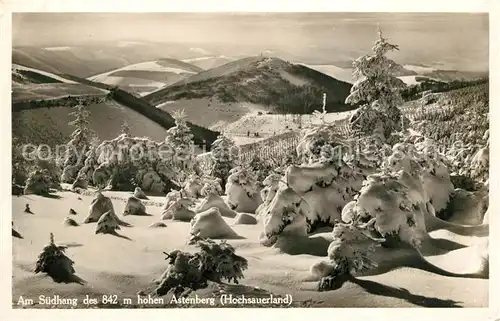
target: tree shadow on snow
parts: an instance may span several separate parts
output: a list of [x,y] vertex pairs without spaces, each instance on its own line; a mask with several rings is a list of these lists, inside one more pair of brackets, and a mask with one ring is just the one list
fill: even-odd
[[74,242],[70,242],[66,243],[62,242],[63,243],[58,244],[67,248],[82,247],[83,245],[84,244]]
[[12,236],[20,239],[23,239],[22,235],[18,232],[12,228]]
[[107,234],[115,236],[121,238],[131,241],[133,241],[132,239],[124,235],[120,234],[116,231],[112,231],[114,232],[108,233]]
[[367,292],[371,294],[375,295],[398,298],[419,306],[424,307],[462,307],[458,301],[443,299],[432,297],[428,297],[420,295],[416,295],[411,293],[405,288],[398,288],[389,286],[373,281],[357,279],[358,278],[351,278],[349,281],[363,288]]
[[87,284],[87,281],[74,274],[64,279],[56,278],[47,274],[54,282],[59,283],[69,284],[74,283],[81,285],[83,285]]
[[327,251],[330,244],[331,240],[320,236],[312,237],[307,236],[305,237],[295,237],[291,238],[287,237],[279,237],[274,247],[279,248],[281,252],[285,253],[289,255],[303,255],[303,254],[315,256],[324,257],[328,255]]

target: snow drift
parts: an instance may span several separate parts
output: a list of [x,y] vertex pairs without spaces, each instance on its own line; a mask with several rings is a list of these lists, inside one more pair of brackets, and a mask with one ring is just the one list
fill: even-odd
[[220,211],[215,206],[205,211],[197,214],[191,221],[191,228],[190,232],[192,235],[196,235],[201,238],[224,239],[238,238],[238,236],[226,222],[221,215]]

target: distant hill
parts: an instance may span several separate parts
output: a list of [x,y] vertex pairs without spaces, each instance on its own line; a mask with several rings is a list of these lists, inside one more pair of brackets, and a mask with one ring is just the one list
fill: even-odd
[[179,60],[167,58],[163,58],[158,60],[148,61],[130,65],[90,77],[87,79],[109,85],[116,86],[130,93],[141,96],[151,93],[163,87],[170,85],[204,70],[201,68]]
[[16,64],[13,64],[11,68],[12,76],[12,81],[13,85],[39,84],[46,83],[77,83],[71,80],[61,77],[53,73],[48,72]]
[[236,59],[224,56],[208,56],[204,57],[200,57],[196,58],[184,59],[182,61],[199,67],[205,70],[216,68],[235,60]]
[[[217,106],[213,111],[224,117],[225,109],[232,109],[231,106],[245,103],[256,105],[252,108],[266,112],[281,113],[310,113],[314,110],[321,108],[323,92],[327,94],[327,112],[351,110],[355,107],[344,104],[346,98],[349,94],[351,85],[301,65],[295,65],[277,58],[257,56],[240,59],[194,75],[165,88],[144,97],[150,103],[157,106],[168,108],[172,102],[183,101],[178,105],[188,105],[190,100],[207,100],[205,106],[197,105],[198,108]],[[247,112],[240,108],[239,117]]]
[[[88,104],[92,114],[92,122],[98,124],[94,130],[102,137],[116,137],[123,120],[127,121],[136,130],[131,132],[138,136],[146,136],[156,139],[160,137],[165,138],[165,130],[175,125],[174,120],[170,114],[150,105],[145,101],[119,89],[108,85],[66,74],[53,74],[22,66],[14,65],[12,77],[19,77],[13,73],[17,71],[22,76],[25,70],[29,71],[30,78],[24,77],[25,83],[13,86],[12,99],[13,125],[13,132],[20,137],[22,142],[39,142],[46,138],[46,143],[57,144],[63,139],[67,139],[68,126],[67,124],[70,107],[75,106],[80,101]],[[201,146],[206,145],[210,146],[217,137],[218,133],[196,125],[188,123],[194,135],[195,143]],[[26,128],[16,128],[22,125]],[[42,79],[47,82],[41,83]]]
[[[410,65],[402,65],[395,73],[396,76],[402,80],[408,85],[413,85],[427,78],[442,82],[457,81],[467,81],[481,78],[488,77],[488,72],[461,71],[462,70],[443,70],[423,65]],[[322,65],[308,64],[302,64],[305,66],[323,73],[337,79],[350,83],[354,83],[354,80],[352,76],[352,62],[337,62],[334,64],[326,64]]]
[[[12,90],[11,97],[14,109],[15,110],[20,108],[25,109],[35,106],[34,102],[46,101],[47,105],[55,103],[54,101],[59,99],[91,97],[104,97],[110,92],[104,89],[86,85],[60,75],[15,64],[13,64],[11,69],[12,73]],[[71,100],[76,101],[76,99]]]
[[125,42],[120,42],[116,43],[97,43],[93,45],[75,46],[40,47],[22,46],[17,46],[12,49],[12,63],[54,73],[63,73],[85,78],[111,71],[127,66],[143,62],[152,61],[164,57],[172,57],[178,59],[192,58],[185,55],[190,51],[180,44],[173,46],[167,43]]

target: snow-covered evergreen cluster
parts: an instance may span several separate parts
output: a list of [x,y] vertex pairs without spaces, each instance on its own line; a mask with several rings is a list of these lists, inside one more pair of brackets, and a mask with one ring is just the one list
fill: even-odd
[[171,181],[175,176],[174,168],[171,165],[170,158],[164,153],[170,153],[170,149],[162,149],[165,143],[158,143],[146,138],[130,137],[124,134],[112,140],[103,141],[96,149],[95,157],[97,166],[92,174],[93,185],[107,187],[117,190],[125,190],[132,191],[137,185],[144,191],[160,194],[166,189],[167,184],[172,184]]
[[130,137],[130,126],[126,123],[122,124],[121,133],[118,137],[98,143],[88,128],[89,120],[89,112],[80,105],[74,114],[77,119],[72,123],[77,127],[68,144],[68,152],[64,162],[62,178],[64,182],[72,183],[74,188],[86,188],[90,185],[117,190],[133,191],[135,187],[140,187],[143,191],[158,194],[162,194],[172,188],[189,184],[190,193],[200,194],[202,185],[196,182],[195,175],[199,172],[198,163],[195,157],[193,136],[187,124],[185,112],[181,111],[174,113],[175,125],[169,129],[163,142],[156,142],[144,137]]
[[488,181],[489,175],[489,129],[484,134],[482,139],[479,145],[469,143],[463,146],[460,144],[454,144],[450,149],[446,151],[446,155],[452,170],[457,174],[463,176],[468,177],[479,183],[484,183]]

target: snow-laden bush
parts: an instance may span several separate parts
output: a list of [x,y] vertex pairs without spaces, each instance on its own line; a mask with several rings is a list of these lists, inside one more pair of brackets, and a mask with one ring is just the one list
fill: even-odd
[[257,154],[257,153],[252,155],[252,156],[248,162],[248,166],[256,173],[256,177],[258,182],[262,182],[269,174],[271,172],[272,172],[275,167],[273,165],[273,160],[271,159],[264,159]]
[[182,194],[181,191],[177,190],[172,190],[165,196],[165,200],[163,205],[161,209],[163,211],[170,207],[173,203],[182,198]]
[[342,209],[354,196],[361,188],[364,176],[360,173],[355,171],[344,162],[340,160],[340,165],[336,162],[319,162],[314,164],[297,166],[291,165],[287,170],[285,176],[285,180],[289,187],[295,191],[302,198],[309,204],[310,208],[306,215],[311,232],[317,226],[324,224],[329,225],[333,225],[335,221],[340,220]]
[[434,210],[431,204],[428,202],[423,183],[419,177],[416,177],[403,170],[396,172],[378,173],[368,177],[363,186],[357,199],[348,205],[346,209],[343,211],[342,220],[349,223],[354,220],[358,219],[365,222],[375,218],[373,226],[374,230],[383,237],[396,242],[403,242],[418,248],[427,235],[425,224],[425,215],[434,215]]
[[50,240],[49,245],[45,246],[42,251],[39,255],[36,264],[35,273],[47,273],[51,277],[57,282],[62,282],[71,281],[75,272],[73,265],[75,263],[65,255],[65,251],[67,247],[63,246],[59,246],[54,243],[54,237],[53,233],[50,233]]
[[155,290],[155,295],[162,296],[172,292],[175,296],[180,297],[185,296],[191,291],[206,288],[209,282],[213,282],[220,283],[224,281],[238,284],[238,280],[243,278],[243,271],[249,267],[246,259],[235,254],[235,249],[230,245],[224,241],[217,243],[209,239],[204,239],[199,237],[195,237],[191,240],[201,249],[195,253],[188,253],[175,250],[169,253],[165,253],[169,266],[156,283],[158,286]]
[[217,178],[212,178],[206,177],[204,179],[203,178],[204,184],[200,192],[203,197],[207,197],[212,194],[217,195],[219,196],[223,194],[223,190],[221,184],[221,179]]
[[447,151],[446,155],[454,172],[461,176],[469,178],[474,181],[474,188],[483,184],[489,179],[489,141],[485,141],[484,145],[475,145],[469,144],[462,146],[459,144],[455,144]]
[[343,282],[355,276],[360,273],[370,270],[378,266],[371,256],[375,251],[385,240],[381,238],[373,237],[371,229],[376,219],[372,219],[367,223],[360,222],[359,218],[355,218],[349,223],[340,223],[335,226],[332,233],[333,239],[328,248],[328,261],[318,263],[312,266],[311,271],[315,277],[320,277],[319,290],[328,290],[335,289],[341,286]]
[[489,144],[485,145],[487,146],[481,148],[473,155],[471,165],[471,178],[472,178],[482,183],[486,182],[489,178]]
[[61,189],[60,182],[61,170],[57,163],[57,159],[49,159],[49,154],[43,154],[43,151],[33,151],[25,150],[17,137],[13,137],[12,142],[12,182],[13,194],[22,194],[29,177],[35,172],[41,172],[45,178],[49,188],[57,189]]
[[123,214],[123,216],[132,215],[139,215],[137,216],[147,215],[145,206],[140,199],[134,196],[130,196],[127,200]]
[[101,216],[97,222],[95,230],[95,234],[112,234],[116,233],[116,230],[120,230],[121,228],[116,216],[112,211],[108,211]]
[[203,195],[202,192],[204,185],[202,178],[198,175],[194,173],[187,178],[187,179],[184,183],[183,190],[185,194],[189,197],[193,198],[197,198]]
[[478,225],[483,223],[489,207],[489,188],[486,186],[481,189],[476,191],[468,191],[461,189],[455,189],[450,202],[445,212],[437,214],[439,218],[455,224],[468,225]]
[[325,157],[325,153],[329,153],[331,157],[341,156],[338,149],[347,146],[347,142],[342,137],[335,133],[334,129],[330,126],[325,125],[316,126],[303,130],[301,134],[301,138],[296,148],[297,155],[302,162],[306,164],[313,163]]
[[128,226],[129,224],[124,222],[119,219],[115,212],[113,204],[110,198],[105,196],[101,192],[97,192],[95,198],[92,200],[87,217],[85,218],[83,223],[89,223],[98,222],[103,215],[107,213],[112,213],[109,215],[113,216],[116,221],[121,225]]
[[284,186],[277,190],[276,195],[266,209],[262,210],[259,218],[263,225],[264,231],[261,235],[260,240],[263,245],[268,246],[274,246],[280,237],[299,236],[306,236],[308,228],[307,220],[307,216],[310,211],[309,204],[292,189]]
[[171,202],[168,207],[162,211],[161,215],[161,219],[164,220],[170,219],[174,220],[188,222],[192,220],[196,214],[190,209],[194,204],[194,200],[187,198],[180,197]]
[[85,156],[86,156],[83,167],[79,171],[75,180],[73,183],[73,187],[77,187],[86,189],[88,185],[92,182],[93,173],[97,168],[98,166],[96,154],[97,145],[97,141],[94,141],[91,145],[89,150]]
[[147,200],[149,199],[142,189],[140,187],[136,187],[133,194],[134,196],[135,197],[139,199]]
[[454,189],[447,167],[444,163],[445,157],[438,151],[436,146],[433,141],[419,136],[414,135],[409,137],[405,138],[406,142],[399,143],[393,146],[393,154],[386,159],[381,167],[387,171],[397,171],[402,170],[414,177],[422,182],[425,193],[426,201],[432,204],[437,213],[446,209]]
[[44,195],[48,195],[50,192],[50,187],[53,183],[52,179],[48,170],[33,170],[29,175],[27,180],[25,184],[24,193],[26,195],[31,194]]
[[267,176],[262,183],[263,187],[260,193],[263,203],[256,209],[255,214],[259,217],[263,210],[265,210],[275,197],[276,193],[280,187],[284,184],[284,179],[282,175],[273,171],[272,173]]
[[217,194],[208,194],[198,205],[195,210],[196,213],[201,213],[208,210],[212,208],[217,208],[222,216],[232,218],[236,217],[237,213],[229,207],[222,197]]
[[252,169],[244,165],[243,166],[239,166],[232,169],[228,178],[225,189],[227,196],[227,203],[231,209],[240,212],[254,213],[262,201],[260,194],[260,188],[257,179],[257,175]]

